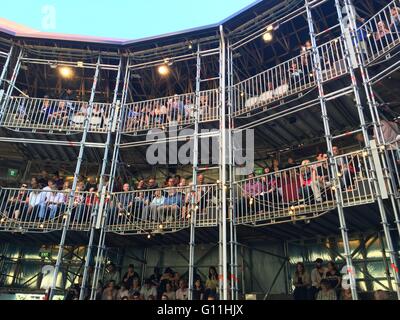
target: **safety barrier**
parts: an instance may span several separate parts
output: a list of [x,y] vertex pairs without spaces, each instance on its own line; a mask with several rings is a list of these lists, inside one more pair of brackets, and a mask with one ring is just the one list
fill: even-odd
[[127,104],[123,106],[123,133],[134,133],[154,129],[162,129],[169,126],[180,126],[194,124],[196,117],[198,111],[198,119],[200,123],[205,122],[214,121],[219,119],[219,94],[218,90],[209,90],[200,92],[199,99],[199,110],[196,111],[196,94],[192,93],[138,102]]
[[391,2],[369,20],[358,27],[357,35],[365,61],[369,64],[380,58],[385,56],[398,45],[400,44],[400,0],[391,1]]
[[[234,115],[238,116],[242,114],[247,113],[259,108],[265,108],[272,103],[277,102],[286,97],[299,93],[316,86],[316,80],[312,60],[313,60],[311,48],[305,50],[298,56],[241,82],[233,85],[233,95]],[[332,80],[348,72],[348,68],[345,61],[345,50],[343,42],[338,38],[317,47],[321,60],[323,81]]]
[[337,205],[336,192],[341,192],[344,206],[349,207],[374,202],[373,183],[368,155],[363,151],[356,152],[335,157],[335,164],[338,174],[336,178],[332,178],[327,157],[323,160],[312,163],[305,160],[302,165],[270,173],[267,168],[265,174],[257,177],[252,175],[247,179],[234,183],[234,208],[236,224],[272,224],[288,222],[294,220],[315,218],[328,211],[335,209]]
[[107,207],[107,220],[108,230],[113,232],[120,233],[164,232],[180,230],[189,227],[192,217],[194,220],[196,227],[208,227],[217,226],[219,201],[220,197],[219,192],[218,185],[202,185],[195,188],[189,186],[185,187],[167,188],[151,190],[140,190],[129,192],[112,194],[109,205]]
[[[70,191],[60,191],[54,188],[48,188],[40,190],[27,189],[24,185],[21,189],[9,188],[2,188],[0,191],[0,231],[27,232],[49,232],[62,229],[68,214],[68,206]],[[92,217],[94,210],[98,208],[99,202],[99,195],[93,192],[75,192],[70,221],[68,228],[75,231],[85,231],[89,230],[92,222]]]
[[92,112],[90,113],[89,103],[85,102],[72,101],[41,98],[19,97],[11,97],[6,99],[5,112],[2,123],[3,126],[19,131],[28,130],[34,131],[55,132],[82,132],[85,128],[85,119],[89,116],[89,132],[107,132],[109,125],[109,121],[112,115],[111,111],[112,109],[110,104],[98,103],[94,103]]

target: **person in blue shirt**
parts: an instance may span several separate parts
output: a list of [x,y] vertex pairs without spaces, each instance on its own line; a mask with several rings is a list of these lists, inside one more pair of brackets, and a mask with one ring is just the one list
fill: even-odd
[[164,197],[164,204],[157,209],[159,218],[163,221],[170,221],[176,219],[177,216],[181,209],[184,202],[184,195],[176,190],[175,188],[171,188],[166,191]]

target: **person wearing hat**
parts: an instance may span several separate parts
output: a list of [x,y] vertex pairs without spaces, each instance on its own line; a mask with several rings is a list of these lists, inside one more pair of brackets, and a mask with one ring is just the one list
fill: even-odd
[[321,258],[317,258],[315,262],[315,267],[312,271],[311,274],[311,281],[312,285],[310,289],[310,298],[315,301],[316,296],[321,289],[321,280],[325,278],[326,276],[326,271],[324,267],[323,266],[323,261]]

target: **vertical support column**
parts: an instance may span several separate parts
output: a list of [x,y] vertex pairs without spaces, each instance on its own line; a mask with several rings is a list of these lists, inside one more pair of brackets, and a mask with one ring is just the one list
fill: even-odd
[[[4,97],[3,98],[0,111],[0,125],[2,124],[4,115],[6,110],[5,109],[9,98],[15,86],[16,81],[21,67],[23,55],[24,55],[24,48],[21,48],[20,51],[15,67],[6,92]],[[0,102],[1,104],[1,99]]]
[[[129,59],[128,60],[126,66],[121,106],[122,110],[115,113],[118,117],[118,123],[116,129],[116,135],[111,166],[110,173],[110,178],[107,193],[110,194],[112,193],[114,186],[115,179],[115,175],[118,163],[119,149],[123,127],[123,120],[124,114],[123,109],[126,102],[129,85],[130,74]],[[102,217],[101,226],[96,257],[95,269],[93,279],[91,295],[90,299],[95,300],[100,274],[100,269],[103,258],[104,247],[105,243],[106,231],[106,226],[108,219],[109,221],[108,214],[109,214],[108,207],[109,203],[106,203],[104,207],[104,213]],[[117,92],[116,90],[115,95],[116,97]],[[117,106],[117,112],[118,110],[118,104]]]
[[226,79],[225,81],[226,73],[226,44],[223,26],[221,24],[220,29],[220,101],[221,120],[220,131],[220,143],[221,155],[220,164],[221,168],[220,172],[221,180],[220,178],[222,189],[221,208],[222,212],[221,217],[221,238],[222,268],[222,288],[223,300],[228,300],[228,291],[227,248],[227,181],[227,166],[226,162],[227,158],[226,151],[227,153],[227,143],[226,139],[227,135],[226,122]]
[[[104,191],[104,184],[105,176],[108,160],[108,155],[110,148],[111,139],[114,120],[117,115],[116,109],[120,79],[122,64],[122,58],[119,65],[114,92],[114,95],[112,105],[111,116],[109,120],[108,127],[107,138],[105,146],[100,176],[99,190],[100,194],[100,199],[104,199],[106,195]],[[87,253],[86,255],[84,271],[81,290],[79,299],[84,300],[86,295],[88,278],[88,272],[90,264],[93,247],[94,236],[96,231],[96,223],[98,219],[98,215],[101,211],[99,205],[105,201],[99,201],[95,208],[94,213],[91,220],[91,228],[89,240]]]
[[[365,67],[364,60],[361,50],[357,33],[355,10],[351,0],[345,0],[345,10],[348,17],[351,38],[356,54],[366,96],[374,127],[375,135],[378,145],[384,146],[383,135],[376,101],[371,83],[369,79],[368,69]],[[399,301],[400,299],[400,276],[398,272],[398,263],[390,231],[390,227],[376,174],[376,167],[371,152],[371,146],[368,133],[364,133],[364,139],[369,156],[375,192],[375,196],[377,201],[386,242],[391,263],[396,284],[396,290]],[[389,193],[396,220],[397,229],[400,235],[400,222],[393,191]],[[358,90],[357,82],[354,70],[351,66],[353,85],[355,92],[357,104],[360,104],[359,108],[362,112],[361,100]],[[338,0],[336,0],[336,5],[343,34],[345,31],[345,27],[343,21],[342,9]],[[381,160],[385,167],[388,154],[381,153]],[[388,169],[385,168],[385,178],[388,178]],[[388,188],[392,186],[391,182],[389,177]],[[362,119],[365,127],[365,120]]]
[[195,243],[195,231],[197,215],[198,211],[196,205],[197,195],[199,191],[197,184],[198,165],[199,151],[199,122],[200,102],[201,80],[201,57],[200,44],[198,44],[197,51],[197,57],[196,64],[197,68],[196,73],[196,90],[195,113],[195,130],[193,138],[194,140],[193,163],[193,187],[191,201],[191,213],[190,217],[191,221],[190,226],[189,259],[189,300],[193,300],[194,278],[194,273]]
[[321,58],[317,47],[316,36],[314,28],[314,23],[309,0],[305,0],[305,4],[307,13],[307,18],[312,46],[313,70],[315,74],[319,92],[319,99],[321,107],[322,116],[324,127],[329,160],[330,169],[336,189],[335,195],[336,197],[337,208],[344,248],[344,256],[346,261],[348,273],[350,278],[350,285],[353,299],[358,301],[358,296],[354,274],[353,270],[354,270],[351,253],[349,242],[348,231],[345,219],[341,189],[338,179],[339,176],[335,161],[333,154],[332,138],[326,104],[324,89],[322,81],[322,77]]
[[231,48],[229,38],[227,41],[227,46],[228,80],[228,112],[229,134],[228,148],[229,156],[229,200],[230,234],[230,258],[231,280],[231,292],[232,300],[239,300],[238,289],[238,271],[237,248],[237,229],[235,221],[235,196],[234,192],[235,170],[235,159],[233,149],[234,138],[233,135],[234,124],[233,113],[233,97],[232,93],[233,81],[233,53]]
[[88,113],[85,117],[85,123],[84,130],[80,144],[80,149],[77,161],[72,188],[69,197],[67,212],[64,218],[64,222],[60,244],[53,277],[53,281],[51,287],[49,297],[49,301],[53,298],[55,293],[57,282],[57,278],[62,262],[62,257],[64,249],[67,234],[72,212],[76,190],[79,178],[79,175],[83,159],[84,149],[85,151],[86,141],[87,137],[90,126],[90,120],[92,116],[93,110],[93,104],[94,100],[99,76],[101,60],[101,56],[99,56],[96,67],[89,105]]

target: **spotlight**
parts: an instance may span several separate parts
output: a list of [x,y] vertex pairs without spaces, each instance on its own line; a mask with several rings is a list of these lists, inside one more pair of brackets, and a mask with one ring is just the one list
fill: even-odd
[[148,234],[147,237],[147,239],[151,239],[152,235],[151,237],[151,234]]
[[267,27],[267,31],[270,32],[274,31],[274,29],[275,29],[273,25],[270,25]]
[[44,228],[44,224],[41,224],[40,227],[42,230]]
[[267,31],[269,32],[264,33],[262,37],[264,41],[265,42],[267,43],[272,41],[273,39],[273,33],[272,35],[271,31]]
[[59,68],[59,70],[60,75],[64,78],[71,78],[73,76],[73,72],[71,68],[67,67],[63,67]]
[[170,73],[170,69],[169,66],[168,66],[165,64],[160,66],[159,65],[158,72],[161,76],[166,76]]
[[186,218],[189,219],[191,218],[191,214],[189,214],[191,213],[187,214]]
[[189,49],[193,49],[193,43],[191,42],[189,42],[188,47]]
[[2,223],[6,222],[5,221],[5,218],[2,218],[0,221]]
[[159,226],[160,231],[161,230],[165,227],[161,224]]

